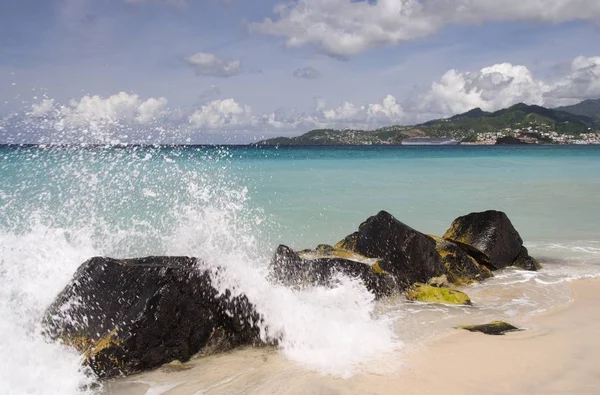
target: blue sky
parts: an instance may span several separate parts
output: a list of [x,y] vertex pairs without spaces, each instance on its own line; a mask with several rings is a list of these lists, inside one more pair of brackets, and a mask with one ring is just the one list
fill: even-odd
[[[481,107],[491,111],[520,101],[553,106],[600,96],[600,3],[595,0],[549,0],[533,2],[512,0],[465,0],[459,10],[454,0],[381,0],[368,3],[345,0],[299,0],[295,1],[245,0],[4,0],[0,5],[0,116],[34,117],[26,125],[51,118],[52,130],[77,129],[92,123],[96,129],[131,124],[136,129],[163,127],[178,128],[172,135],[196,142],[228,141],[245,142],[265,136],[298,134],[316,127],[350,127],[371,128],[392,124],[407,124]],[[4,126],[3,137],[11,133]]]

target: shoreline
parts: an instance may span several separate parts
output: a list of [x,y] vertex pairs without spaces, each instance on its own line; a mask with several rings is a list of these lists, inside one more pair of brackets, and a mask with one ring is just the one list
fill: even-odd
[[427,341],[422,354],[415,353],[410,355],[409,362],[399,374],[399,381],[407,385],[404,394],[416,394],[442,391],[446,394],[572,394],[597,394],[600,387],[600,376],[594,368],[600,361],[600,342],[594,341],[600,331],[600,321],[594,318],[600,316],[600,279],[580,279],[569,283],[572,298],[569,302],[533,317],[531,321],[533,328],[500,336],[494,336],[458,331]]
[[369,394],[420,394],[437,393],[462,395],[477,394],[596,394],[600,385],[600,375],[594,367],[600,363],[600,342],[594,341],[600,331],[600,302],[600,279],[581,279],[569,283],[572,297],[571,301],[531,318],[531,329],[499,336],[493,336],[457,330],[428,339],[422,344],[401,351],[400,362],[396,358],[375,362],[368,370],[381,373],[359,373],[348,379],[335,378],[307,370],[286,359],[282,353],[274,349],[243,349],[220,355],[197,359],[181,365],[171,364],[156,370],[105,384],[105,394],[163,394],[168,395],[237,393],[260,394],[268,393],[291,394],[317,393],[322,394],[362,393]]

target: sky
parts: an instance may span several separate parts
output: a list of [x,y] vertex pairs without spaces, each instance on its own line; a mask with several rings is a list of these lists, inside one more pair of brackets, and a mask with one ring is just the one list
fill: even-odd
[[268,137],[297,135],[316,128],[353,128],[368,129],[397,124],[414,124],[463,112],[476,107],[491,111],[522,102],[553,107],[600,97],[600,0],[591,0],[231,0],[0,0],[0,142],[118,142],[245,143]]

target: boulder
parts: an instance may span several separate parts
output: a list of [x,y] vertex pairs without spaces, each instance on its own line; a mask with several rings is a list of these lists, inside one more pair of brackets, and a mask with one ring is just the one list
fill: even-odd
[[345,250],[355,252],[359,233],[355,232],[347,236],[342,240],[335,244],[334,248],[340,250]]
[[534,258],[530,256],[526,247],[522,247],[517,257],[513,263],[513,266],[519,267],[526,270],[533,271],[537,271],[542,268],[541,264]]
[[491,210],[483,212],[473,213],[455,219],[443,238],[457,244],[480,263],[493,270],[501,269],[512,264],[519,254],[523,243],[519,234],[515,229],[505,213],[498,211]]
[[442,238],[435,236],[429,236],[436,242],[436,250],[440,255],[447,272],[448,281],[455,284],[468,284],[474,281],[481,281],[493,276],[492,272],[485,266],[478,264],[476,260],[465,252],[456,244]]
[[457,329],[464,329],[473,332],[479,332],[490,335],[503,335],[508,332],[518,331],[522,330],[508,323],[501,321],[494,321],[487,324],[478,325],[462,326]]
[[314,250],[305,250],[297,252],[286,246],[280,245],[277,249],[271,263],[273,277],[278,281],[289,286],[322,285],[331,285],[336,273],[342,273],[348,276],[361,279],[366,287],[370,291],[378,298],[389,295],[394,292],[397,288],[393,277],[380,268],[380,262],[376,259],[369,258],[344,250],[338,250],[328,245],[321,245]]
[[150,257],[134,259],[116,259],[97,257],[84,262],[76,272],[73,278],[48,309],[44,321],[44,330],[51,339],[59,340],[78,349],[83,355],[84,362],[101,378],[130,374],[157,367],[175,360],[186,361],[201,350],[207,353],[223,351],[238,345],[258,342],[260,317],[245,296],[234,296],[228,291],[221,293],[214,287],[211,279],[215,269],[211,270],[198,260],[186,257]]
[[417,282],[425,283],[429,278],[440,276],[446,272],[440,256],[436,250],[436,244],[434,240],[404,224],[385,211],[381,211],[376,215],[367,219],[359,228],[356,243],[356,252],[368,257],[381,259],[380,267],[395,277],[400,287],[404,289]]
[[408,291],[406,295],[408,300],[430,303],[466,305],[472,305],[470,298],[464,293],[460,291],[448,288],[416,283]]

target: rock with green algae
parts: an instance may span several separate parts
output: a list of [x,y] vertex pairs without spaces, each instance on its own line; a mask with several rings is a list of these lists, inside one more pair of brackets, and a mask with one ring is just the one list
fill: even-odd
[[335,244],[334,248],[338,250],[344,250],[348,251],[355,252],[357,251],[356,244],[357,246],[358,236],[358,232],[354,232]]
[[455,219],[442,238],[457,244],[480,263],[494,270],[501,269],[511,265],[520,253],[523,242],[520,236],[505,213],[493,210],[473,213]]
[[513,266],[519,267],[525,270],[534,271],[541,270],[542,266],[537,260],[529,255],[527,248],[522,247],[519,254],[513,263]]
[[490,335],[503,335],[508,332],[519,331],[522,330],[508,323],[501,321],[494,321],[487,324],[477,325],[461,326],[457,328],[467,330],[473,332],[479,332]]
[[485,266],[478,264],[476,260],[465,252],[456,244],[437,236],[429,235],[436,243],[436,250],[440,255],[447,272],[448,281],[452,283],[461,285],[470,283],[474,281],[481,281],[493,276],[492,272]]
[[44,319],[44,331],[49,338],[58,340],[79,350],[83,355],[83,363],[91,368],[100,379],[135,373],[157,367],[175,360],[186,361],[199,352],[222,352],[238,345],[258,343],[260,338],[259,317],[252,305],[244,295],[233,296],[229,290],[222,292],[213,286],[213,277],[219,270],[210,268],[196,258],[180,257],[151,257],[132,259],[114,259],[103,257],[96,257],[85,262],[78,269],[73,278],[48,309]]
[[419,283],[414,285],[407,291],[407,299],[415,301],[430,303],[465,305],[472,305],[471,301],[468,295],[460,291],[444,287],[438,287]]
[[277,249],[271,261],[272,277],[278,281],[289,286],[331,285],[334,281],[336,273],[342,273],[348,276],[360,279],[371,292],[378,298],[390,295],[398,290],[394,277],[380,268],[379,259],[368,258],[350,251],[337,249],[326,245],[320,245],[314,250],[303,250],[297,252],[286,246],[280,245]]

